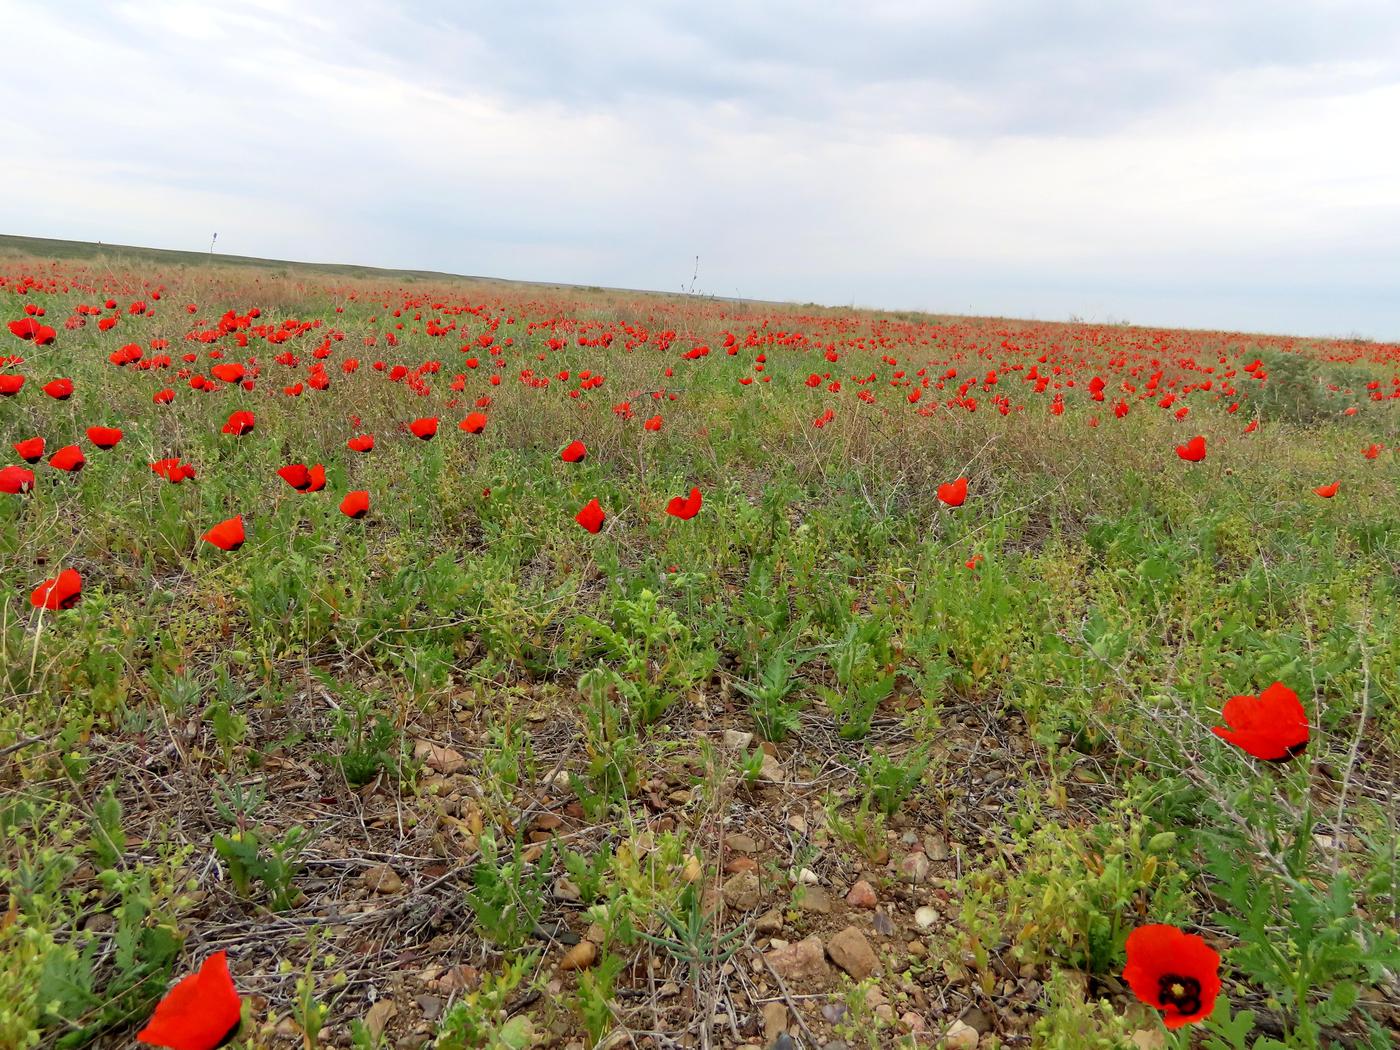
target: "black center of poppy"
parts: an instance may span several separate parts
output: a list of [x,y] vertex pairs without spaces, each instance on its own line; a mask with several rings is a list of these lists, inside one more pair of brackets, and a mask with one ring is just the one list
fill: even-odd
[[1307,739],[1300,742],[1289,747],[1284,755],[1278,758],[1266,760],[1275,763],[1284,763],[1304,752],[1307,746]]
[[1159,979],[1159,999],[1164,1008],[1172,1008],[1185,1016],[1199,1012],[1202,1006],[1200,982],[1196,978],[1179,976],[1174,974],[1164,974]]

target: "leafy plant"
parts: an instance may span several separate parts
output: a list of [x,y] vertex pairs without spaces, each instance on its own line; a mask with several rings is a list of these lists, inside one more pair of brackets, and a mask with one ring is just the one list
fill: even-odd
[[869,734],[875,713],[881,703],[892,695],[896,677],[888,668],[892,659],[891,640],[892,629],[886,620],[874,616],[853,618],[848,624],[845,635],[832,649],[830,662],[838,684],[836,688],[820,685],[819,690],[844,739],[861,738]]
[[744,933],[741,927],[722,933],[716,932],[714,914],[707,914],[703,906],[703,896],[698,883],[689,883],[681,891],[677,911],[662,910],[659,917],[667,932],[666,936],[641,932],[640,936],[648,943],[663,950],[692,969],[726,962],[738,949],[737,939]]
[[314,833],[295,825],[279,839],[265,844],[255,830],[236,831],[229,835],[215,834],[214,849],[224,861],[236,892],[241,896],[250,897],[254,883],[262,883],[269,895],[269,903],[273,910],[284,910],[294,907],[302,894],[293,884],[301,870],[300,857],[314,838]]
[[493,832],[487,830],[478,839],[481,858],[472,868],[472,887],[467,893],[467,902],[484,936],[503,949],[513,950],[521,947],[536,929],[544,904],[550,866],[550,851],[548,847],[540,862],[532,867],[523,860],[521,840],[516,837],[510,858],[502,858]]
[[620,956],[604,951],[593,967],[579,973],[576,1003],[592,1045],[598,1045],[612,1029],[615,1023],[613,1000],[615,980],[625,966],[625,960]]
[[872,801],[887,816],[892,816],[919,785],[930,763],[927,747],[920,746],[911,751],[900,762],[879,751],[871,751],[860,771],[861,778]]
[[507,960],[499,973],[483,973],[480,986],[464,994],[444,1015],[438,1028],[436,1050],[527,1050],[534,1042],[534,1032],[529,1018],[522,1016],[511,1017],[506,1014],[511,998],[537,963],[537,953],[530,953]]
[[780,742],[800,728],[803,704],[800,699],[792,699],[800,683],[796,673],[803,661],[785,647],[779,647],[769,654],[759,669],[758,680],[752,683],[740,680],[734,682],[733,687],[751,699],[750,713],[759,732],[765,740]]

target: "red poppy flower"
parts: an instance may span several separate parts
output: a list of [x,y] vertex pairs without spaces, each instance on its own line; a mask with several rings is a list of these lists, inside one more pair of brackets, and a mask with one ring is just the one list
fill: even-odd
[[277,472],[279,476],[297,491],[306,491],[311,483],[310,472],[304,464],[296,463],[279,468]]
[[223,433],[238,436],[243,436],[253,431],[256,423],[254,413],[247,410],[238,410],[231,413],[222,429]]
[[34,608],[50,610],[59,610],[72,608],[78,601],[81,594],[82,582],[79,573],[73,569],[63,569],[56,578],[46,580],[31,593],[31,603]]
[[960,477],[953,482],[941,484],[937,487],[937,496],[940,501],[951,507],[958,507],[963,505],[967,496],[968,482],[967,477]]
[[1201,938],[1168,925],[1154,924],[1134,929],[1127,939],[1127,962],[1122,976],[1139,1000],[1163,1012],[1166,1028],[1175,1029],[1198,1021],[1211,1014],[1221,986],[1219,974],[1220,956]]
[[414,420],[410,425],[410,431],[421,440],[430,440],[435,436],[438,426],[438,417],[425,417]]
[[42,346],[52,344],[56,338],[56,330],[40,323],[29,317],[19,320],[10,322],[8,326],[10,332],[20,339],[31,341],[36,345]]
[[13,447],[20,458],[31,464],[42,458],[45,447],[45,439],[39,436],[30,438],[14,443]]
[[663,423],[663,419],[660,415],[656,415],[647,419],[644,423],[644,428],[648,431],[656,432],[662,428]]
[[206,532],[203,537],[204,541],[209,543],[225,551],[237,551],[244,543],[246,538],[242,517],[239,515],[219,523]]
[[233,384],[240,382],[245,377],[246,371],[243,365],[238,363],[224,363],[213,366],[210,371],[213,376],[223,382]]
[[575,515],[575,520],[588,532],[596,534],[601,528],[605,520],[606,516],[600,505],[598,500],[594,497]]
[[975,571],[983,560],[983,554],[977,553],[965,562],[965,567],[971,571]]
[[670,500],[666,509],[668,514],[683,520],[688,520],[694,517],[702,507],[702,495],[699,487],[693,487],[688,498],[675,497]]
[[1201,462],[1206,456],[1206,444],[1203,436],[1197,435],[1184,444],[1176,446],[1176,452],[1181,459],[1190,462]]
[[91,427],[86,430],[87,438],[99,449],[108,450],[116,446],[121,440],[123,436],[123,431],[117,428],[99,427]]
[[180,980],[158,1004],[149,1022],[137,1035],[138,1042],[171,1050],[212,1050],[230,1041],[237,1030],[241,1020],[241,1003],[227,966],[226,952],[219,951],[206,959],[199,971]]
[[1340,481],[1334,481],[1333,483],[1316,487],[1313,490],[1315,494],[1324,499],[1331,499],[1338,493],[1340,486]]
[[342,501],[339,509],[343,514],[352,519],[362,519],[369,511],[369,498],[366,490],[356,490],[348,493]]
[[86,460],[78,445],[69,445],[60,449],[50,456],[48,462],[56,469],[67,472],[78,472],[85,466]]
[[74,385],[71,379],[65,378],[59,378],[51,381],[42,388],[45,394],[56,400],[64,401],[70,398],[74,391]]
[[35,477],[33,472],[18,466],[10,466],[0,469],[0,493],[9,494],[22,494],[31,491],[34,486]]
[[26,380],[26,376],[18,375],[9,374],[5,375],[0,375],[0,396],[5,396],[9,397],[17,394],[23,386]]
[[373,436],[368,434],[363,434],[355,437],[347,441],[347,449],[361,453],[368,453],[373,449],[375,444]]
[[324,489],[326,485],[326,478],[325,469],[322,464],[315,464],[310,469],[308,473],[308,485],[303,491],[310,493],[318,492]]
[[1222,716],[1229,728],[1218,726],[1211,728],[1214,734],[1260,760],[1281,761],[1297,755],[1305,748],[1309,738],[1309,727],[1306,713],[1296,693],[1280,682],[1275,682],[1257,696],[1249,695],[1232,696],[1223,707]]
[[187,479],[194,479],[196,475],[194,468],[187,464],[182,464],[178,457],[160,459],[150,465],[154,473],[173,484],[178,484]]
[[587,449],[583,442],[579,440],[574,440],[561,451],[560,456],[563,461],[569,463],[575,463],[583,461],[587,454]]
[[[1363,456],[1369,460],[1374,460],[1378,458],[1380,453],[1385,446],[1373,443],[1362,451]],[[0,377],[1,382],[4,377]]]
[[480,434],[484,429],[487,423],[487,416],[483,413],[474,411],[470,413],[463,419],[459,425],[459,429],[469,434]]
[[33,339],[39,326],[38,322],[31,318],[28,317],[9,322],[8,328],[12,335],[26,341]]
[[157,404],[170,404],[174,399],[175,394],[173,389],[166,388],[159,391],[152,398],[153,402]]

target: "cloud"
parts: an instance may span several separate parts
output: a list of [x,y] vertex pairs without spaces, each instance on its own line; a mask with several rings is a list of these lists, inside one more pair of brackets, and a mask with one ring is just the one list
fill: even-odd
[[154,0],[115,6],[0,0],[0,23],[27,27],[0,78],[9,105],[0,110],[7,190],[0,202],[0,229],[21,233],[200,248],[216,228],[226,251],[667,290],[688,281],[698,253],[703,287],[721,294],[1053,317],[1092,313],[1158,323],[1400,336],[1400,197],[1394,191],[1400,144],[1386,129],[1400,107],[1400,13],[1383,3],[1025,3],[818,5],[780,3],[448,4],[266,0],[233,6]]

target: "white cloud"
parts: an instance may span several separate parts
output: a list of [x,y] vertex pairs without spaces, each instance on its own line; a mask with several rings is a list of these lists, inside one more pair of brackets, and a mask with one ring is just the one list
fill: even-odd
[[1400,105],[1400,73],[1384,46],[1400,37],[1400,17],[1372,4],[1257,6],[1257,32],[1218,5],[1070,5],[1060,26],[1037,4],[1001,4],[1001,24],[976,3],[928,17],[924,4],[879,4],[865,20],[721,5],[694,19],[682,5],[615,5],[603,13],[532,4],[514,27],[492,7],[399,9],[365,0],[344,5],[267,0],[236,6],[163,1],[84,10],[28,0],[0,0],[0,23],[27,27],[0,79],[8,105],[0,109],[6,191],[0,198],[0,230],[202,249],[215,228],[227,252],[674,289],[700,254],[703,285],[719,293],[1047,316],[1097,312],[1149,322],[1400,335],[1399,140],[1386,132]]

